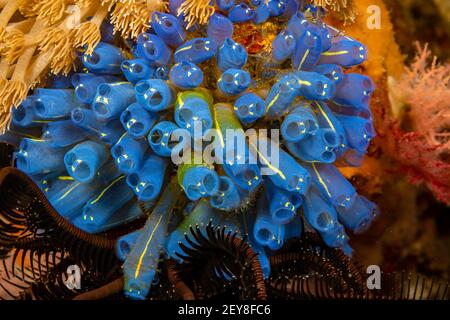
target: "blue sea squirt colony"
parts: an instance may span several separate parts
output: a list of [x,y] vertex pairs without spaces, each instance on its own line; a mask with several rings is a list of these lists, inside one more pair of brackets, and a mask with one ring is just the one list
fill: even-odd
[[[14,132],[27,133],[15,155],[17,167],[31,177],[40,187],[58,213],[79,228],[90,233],[103,232],[143,217],[142,205],[148,207],[157,206],[143,228],[119,238],[116,253],[124,263],[124,292],[129,298],[144,299],[151,288],[161,259],[171,258],[183,263],[183,246],[191,246],[184,236],[192,226],[204,227],[210,223],[244,238],[256,254],[265,278],[270,275],[269,256],[282,247],[285,242],[307,230],[317,232],[328,246],[342,249],[347,255],[351,255],[346,229],[356,233],[365,231],[379,212],[374,204],[356,192],[351,183],[345,179],[336,166],[359,166],[374,134],[369,103],[374,84],[367,76],[346,71],[351,67],[362,63],[368,57],[364,45],[324,23],[322,9],[310,5],[300,12],[296,1],[274,1],[235,5],[229,1],[217,1],[219,11],[213,14],[206,26],[192,25],[186,32],[184,19],[176,16],[176,6],[171,5],[171,13],[154,12],[149,30],[127,44],[129,50],[117,47],[105,27],[103,38],[91,54],[80,53],[78,71],[69,77],[56,77],[51,87],[35,89],[20,106],[14,109],[11,129],[5,136],[15,137]],[[216,128],[224,141],[226,129],[279,129],[281,133],[279,164],[272,175],[263,175],[264,158],[257,163],[189,164],[175,165],[170,158],[176,145],[170,138],[174,131],[181,128],[193,133],[196,121],[201,121],[203,133]],[[272,18],[283,28],[273,40],[271,51],[256,74],[249,71],[252,57],[243,46],[233,40],[234,25],[251,21],[259,25]],[[175,185],[179,185],[187,198],[182,216],[171,215],[172,210],[179,197]],[[246,143],[245,156],[256,146]]]

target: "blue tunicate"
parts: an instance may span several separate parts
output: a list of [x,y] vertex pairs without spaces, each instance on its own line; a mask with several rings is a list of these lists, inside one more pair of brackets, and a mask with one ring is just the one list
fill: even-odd
[[144,163],[140,169],[136,172],[128,175],[126,182],[136,195],[139,201],[148,201],[153,200],[160,194],[167,166],[167,161],[160,157],[155,155],[150,155],[152,156],[147,157]]
[[252,20],[254,17],[255,13],[253,9],[245,3],[241,3],[237,5],[236,4],[233,8],[232,7],[228,13],[228,17],[232,22],[237,23],[243,23]]
[[136,52],[139,57],[148,61],[149,63],[157,65],[166,65],[170,62],[171,58],[171,51],[161,38],[153,34],[146,33],[142,33],[138,36],[137,43]]
[[275,63],[282,63],[291,56],[295,48],[296,44],[295,37],[288,31],[284,30],[279,33],[272,43],[272,58]]
[[137,83],[135,87],[135,91],[137,102],[141,105],[147,110],[151,112],[156,112],[164,110],[169,108],[173,104],[175,97],[173,90],[166,82],[160,79],[152,79],[150,80],[144,80]]
[[181,89],[193,89],[197,87],[202,83],[203,79],[203,72],[199,67],[192,63],[185,61],[172,65],[172,67],[169,74],[169,78],[172,83],[177,87]]
[[84,54],[81,60],[84,66],[90,71],[95,73],[104,74],[121,74],[121,70],[120,65],[125,59],[125,58],[121,50],[117,47],[108,43],[100,42],[95,48],[91,54]]
[[231,38],[234,30],[233,23],[227,17],[217,13],[215,13],[210,17],[207,29],[207,34],[208,38],[215,42],[218,46],[222,45],[226,38]]
[[120,115],[130,104],[134,103],[136,99],[134,91],[134,86],[128,82],[116,82],[114,83],[104,83],[99,85],[97,89],[97,93],[92,104],[92,108],[97,118],[102,121],[109,121],[114,119],[118,119]]
[[158,118],[156,114],[148,112],[145,108],[138,103],[133,103],[124,111],[121,113],[120,120],[123,127],[129,134],[136,138],[141,138],[147,135],[150,130],[156,122]]
[[95,96],[97,92],[97,88],[100,84],[104,83],[115,82],[119,81],[118,77],[106,75],[97,75],[89,73],[77,73],[72,76],[71,82],[74,88],[75,88],[74,92],[77,99],[81,102],[87,104],[91,104],[94,100]]
[[246,71],[238,69],[228,69],[222,74],[217,83],[218,87],[223,94],[228,95],[236,95],[246,90],[250,85],[251,79],[250,74]]
[[238,98],[234,104],[234,111],[236,115],[243,125],[247,125],[251,124],[260,118],[264,117],[266,107],[264,100],[257,95],[253,93],[245,94]]
[[122,71],[126,78],[129,82],[136,83],[142,80],[153,78],[155,74],[155,68],[150,65],[146,60],[142,59],[134,59],[132,60],[126,60],[122,62],[121,67]]
[[145,139],[134,139],[129,133],[125,133],[119,140],[111,149],[112,155],[120,171],[124,173],[129,174],[138,171],[141,167],[144,161],[144,157],[148,149],[148,145]]
[[106,161],[108,156],[107,155],[106,149],[103,145],[90,141],[86,141],[77,145],[66,153],[64,157],[64,162],[68,173],[77,181],[83,183],[88,183],[92,181],[100,168]]
[[224,39],[224,41],[222,46],[218,49],[217,58],[216,56],[217,65],[221,71],[225,71],[229,69],[240,69],[244,66],[247,61],[248,55],[244,47],[234,41],[230,38]]
[[217,44],[208,38],[195,38],[186,42],[175,50],[174,55],[174,59],[176,63],[183,61],[187,61],[191,62],[195,64],[199,64],[210,59],[215,56],[217,49]]
[[168,46],[173,47],[177,47],[183,43],[186,37],[186,34],[184,29],[180,24],[178,19],[174,15],[159,12],[155,11],[152,15],[151,23],[153,30]]

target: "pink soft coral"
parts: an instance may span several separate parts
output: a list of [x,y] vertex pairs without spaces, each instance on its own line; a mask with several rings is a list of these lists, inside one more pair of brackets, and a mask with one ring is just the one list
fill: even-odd
[[403,91],[406,101],[410,107],[410,114],[414,124],[415,130],[423,135],[430,146],[441,145],[443,149],[450,150],[450,64],[438,65],[436,56],[432,58],[431,52],[428,49],[427,43],[423,48],[416,42],[418,53],[413,63],[406,71],[404,76],[398,85],[398,89]]
[[405,103],[410,106],[409,114],[414,127],[412,132],[405,132],[400,128],[399,123],[388,116],[384,117],[384,122],[387,126],[386,145],[387,151],[400,165],[400,170],[407,173],[411,181],[415,183],[425,183],[440,201],[450,205],[450,165],[449,161],[450,151],[450,90],[449,86],[450,74],[450,64],[438,65],[436,57],[431,58],[431,54],[426,44],[423,48],[417,43],[418,53],[414,61],[397,84],[395,90],[401,92]]

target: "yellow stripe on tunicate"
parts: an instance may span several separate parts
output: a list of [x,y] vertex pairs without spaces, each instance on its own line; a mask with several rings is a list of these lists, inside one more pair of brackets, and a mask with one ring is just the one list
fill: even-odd
[[75,185],[70,188],[67,192],[63,194],[64,195],[57,200],[61,200],[63,199],[71,193],[74,189],[80,185],[80,183],[76,183]]
[[159,226],[159,225],[161,222],[163,215],[161,215],[155,227],[152,231],[144,249],[144,250],[141,255],[138,262],[135,273],[135,278],[136,280],[139,275],[141,266],[142,265],[143,259],[148,249],[148,247],[154,235],[154,234]]
[[273,105],[279,97],[280,94],[278,92],[276,95],[268,105],[266,110],[266,114],[269,110]]
[[217,133],[218,133],[221,146],[223,148],[225,147],[223,135],[221,131],[221,129],[218,121],[217,120],[217,115],[215,111],[213,116],[216,129],[217,129]]
[[330,193],[328,188],[326,184],[323,180],[316,167],[315,168],[315,164],[316,163],[312,162],[312,166],[315,172],[317,177],[318,177],[320,184],[324,187],[326,192],[327,192],[327,194],[331,199],[331,193]]
[[261,153],[254,144],[250,141],[249,142],[249,143],[256,151],[260,157],[261,160],[272,170],[276,173],[284,180],[286,180],[286,176],[284,175],[282,171],[272,165]]
[[93,204],[92,205],[98,202],[111,187],[126,176],[122,175],[115,180],[101,192],[99,196],[93,201],[89,204]]
[[315,104],[319,110],[325,118],[330,127],[333,131],[337,131],[336,130],[332,122],[327,115],[319,103],[316,102]]
[[58,179],[64,181],[73,181],[74,179],[73,177],[69,176],[59,176]]
[[192,48],[192,45],[182,48],[178,49],[175,53],[176,54],[180,52],[188,50]]
[[117,143],[115,144],[119,144],[126,135],[127,133],[126,131],[119,139]]
[[310,49],[308,49],[304,52],[306,53],[304,54],[298,68],[298,70],[301,70],[301,68],[306,59],[310,52]]
[[344,51],[346,50],[342,51],[330,52],[330,51],[322,53],[323,56],[333,56],[347,54],[348,52],[349,51]]

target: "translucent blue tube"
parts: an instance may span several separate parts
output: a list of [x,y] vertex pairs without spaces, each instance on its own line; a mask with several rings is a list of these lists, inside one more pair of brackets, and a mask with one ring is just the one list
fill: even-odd
[[101,125],[98,129],[98,137],[100,141],[109,146],[116,144],[118,140],[122,137],[125,132],[122,125],[120,121],[116,120],[113,120]]
[[171,157],[172,149],[174,145],[170,140],[172,132],[180,128],[172,122],[168,121],[161,121],[156,124],[151,130],[148,136],[148,140],[151,148],[157,155],[164,157]]
[[[317,25],[317,32],[321,38],[322,52],[325,52],[330,50],[332,46],[332,37],[325,23],[321,22],[318,22]],[[320,60],[319,58],[319,62],[320,64]]]
[[352,185],[340,172],[333,164],[312,163],[303,165],[307,168],[310,173],[313,183],[313,184],[332,205],[337,206],[348,207],[352,205],[356,197],[356,191]]
[[336,248],[341,248],[347,256],[351,256],[351,248],[349,247],[348,238],[343,227],[339,222],[337,218],[337,214],[334,208],[320,196],[319,192],[312,187],[304,201],[304,215],[307,222],[320,233],[321,237],[328,246]]
[[39,88],[34,91],[35,98],[34,101],[34,110],[36,115],[42,119],[54,119],[61,118],[69,116],[71,112],[77,105],[74,95],[74,91],[65,89],[49,89]]
[[55,147],[66,147],[82,141],[86,139],[86,135],[84,131],[73,124],[72,120],[61,120],[63,121],[48,122],[43,128],[43,133],[42,138],[48,142],[50,146]]
[[349,244],[349,239],[342,224],[338,222],[335,223],[335,228],[327,232],[320,232],[321,236],[327,246],[334,248],[340,248],[348,257],[352,258],[352,249]]
[[153,64],[160,65],[165,65],[169,64],[171,57],[171,51],[161,38],[153,34],[146,33],[142,33],[138,36],[137,43],[136,52],[140,58],[142,58],[148,61]]
[[136,138],[141,138],[146,136],[156,122],[158,118],[156,114],[147,111],[138,103],[133,103],[120,115],[120,120],[124,129],[131,135]]
[[137,196],[139,201],[149,201],[153,200],[160,194],[167,166],[167,162],[166,160],[155,155],[150,155],[152,156],[147,157],[145,161],[140,170],[135,173],[128,175],[126,182],[133,191]]
[[141,230],[137,230],[137,231],[132,232],[118,238],[116,244],[115,249],[116,255],[120,261],[124,262],[131,251],[142,231]]
[[208,197],[217,193],[219,186],[219,178],[216,172],[211,168],[204,166],[194,166],[188,165],[183,171],[181,175],[179,171],[180,181],[181,185],[187,196],[190,200],[195,201],[201,199],[199,198]]
[[15,108],[12,108],[12,123],[18,126],[23,127],[38,127],[42,125],[39,118],[36,114],[34,107],[35,103],[34,101],[36,97],[30,94],[20,105]]
[[132,60],[126,60],[122,62],[121,67],[122,71],[126,78],[129,82],[136,83],[142,80],[153,78],[155,73],[155,69],[151,67],[147,61],[143,59],[134,59]]
[[154,276],[156,275],[161,253],[164,249],[167,241],[168,224],[171,219],[171,213],[179,195],[179,191],[172,186],[175,185],[171,183],[164,193],[149,217],[141,233],[123,265],[124,275],[124,292],[127,297],[134,299],[144,299],[148,294],[153,283]]
[[298,1],[296,0],[283,0],[284,3],[285,1],[285,8],[281,16],[280,17],[281,19],[286,20],[290,19],[291,17],[299,11],[299,7],[300,5]]
[[199,64],[210,59],[215,56],[217,49],[217,44],[208,38],[195,38],[185,42],[185,43],[178,47],[174,54],[174,59],[176,63],[183,61],[191,62],[195,64]]
[[258,4],[256,8],[254,9],[255,13],[254,15],[253,22],[256,24],[261,24],[265,22],[270,18],[270,14],[269,7],[265,2],[261,2],[263,3]]
[[279,224],[286,224],[292,221],[296,214],[297,209],[301,206],[302,202],[301,194],[296,193],[287,191],[283,189],[276,187],[272,182],[271,184],[270,179],[266,179],[265,184],[265,188],[266,194],[269,204],[269,212],[274,223]]
[[313,67],[311,71],[319,73],[325,76],[332,81],[335,87],[343,80],[344,76],[344,75],[343,71],[341,67],[335,64],[321,64]]
[[95,113],[91,110],[83,106],[81,106],[72,110],[71,115],[71,119],[73,123],[77,126],[86,130],[88,130],[93,133],[98,133],[98,129],[101,125],[101,124],[97,119]]
[[266,107],[264,100],[257,95],[253,93],[247,93],[238,98],[234,104],[234,111],[236,115],[239,119],[242,124],[247,125],[251,124],[265,115]]
[[241,69],[245,64],[247,60],[248,56],[247,52],[243,46],[237,43],[230,38],[226,38],[223,43],[218,50],[217,57],[216,56],[217,65],[220,70],[224,72],[229,69]]
[[288,30],[282,30],[276,37],[272,43],[272,58],[275,63],[282,63],[291,56],[296,46],[296,42],[294,37]]
[[45,174],[51,172],[59,172],[64,170],[64,165],[63,158],[68,148],[52,148],[49,143],[43,140],[39,140],[27,138],[23,138],[20,144],[19,150],[15,155],[17,168],[30,175],[39,174]]
[[375,85],[369,77],[359,74],[350,73],[345,75],[343,81],[337,85],[335,94],[332,100],[336,103],[340,105],[351,107],[361,110],[370,110],[369,105],[371,93],[375,90]]
[[192,63],[185,61],[172,65],[172,67],[169,74],[169,78],[172,83],[177,87],[181,89],[193,89],[197,87],[202,83],[203,79],[203,72],[199,67]]
[[87,204],[83,208],[82,219],[82,223],[88,225],[91,231],[95,232],[97,228],[102,227],[105,222],[118,210],[133,198],[133,193],[126,183],[125,180],[125,176],[120,176],[105,187],[100,193],[89,200]]
[[250,74],[246,71],[238,69],[228,69],[222,74],[217,83],[218,87],[223,94],[228,95],[236,95],[243,92],[249,87],[251,80]]
[[287,74],[278,80],[272,87],[270,91],[265,100],[266,104],[266,113],[267,117],[271,119],[278,118],[285,112],[293,102],[298,95],[301,85],[297,78],[294,74]]
[[372,222],[379,214],[379,210],[375,204],[363,196],[357,195],[355,200],[350,207],[337,207],[336,209],[338,213],[339,220],[343,223],[345,227],[353,231],[354,233],[359,234],[365,232],[370,226]]
[[280,130],[283,137],[286,141],[291,142],[296,142],[300,141],[306,137],[310,135],[314,135],[318,132],[319,126],[318,121],[310,109],[304,106],[300,105],[292,110],[284,119],[281,125]]
[[257,209],[257,213],[253,228],[253,235],[255,240],[259,245],[267,247],[272,250],[277,250],[282,247],[284,242],[284,238],[285,226],[274,223],[268,209],[268,204],[267,200],[264,195],[261,195],[258,200]]
[[295,39],[299,39],[306,31],[310,26],[309,22],[301,11],[297,11],[296,14],[292,15],[292,16],[288,22],[287,31],[291,33],[294,37]]
[[241,203],[241,198],[239,194],[239,191],[233,181],[229,177],[225,176],[219,176],[219,182],[218,191],[215,195],[211,196],[210,202],[212,206],[218,209],[229,211],[235,209],[239,207]]
[[279,161],[278,168],[274,168],[275,173],[267,176],[272,182],[272,183],[278,187],[288,191],[300,194],[305,194],[308,189],[310,185],[311,181],[310,175],[307,170],[300,165],[291,155],[280,148],[278,152],[279,152]]
[[60,74],[58,75],[49,75],[49,77],[47,80],[47,86],[48,88],[59,89],[71,89],[72,87],[70,79],[70,76]]
[[106,161],[108,157],[106,149],[103,145],[90,141],[86,141],[77,145],[66,153],[64,157],[64,162],[68,173],[77,181],[83,183],[88,183],[92,181],[100,168]]
[[231,9],[235,4],[235,0],[216,0],[216,3],[220,10],[223,11],[227,11]]
[[305,138],[298,142],[287,142],[286,145],[289,151],[298,158],[302,160],[307,162],[311,162],[332,163],[336,160],[336,155],[334,151],[334,147],[336,146],[335,132],[330,129],[322,129],[321,127],[315,135],[309,135]]
[[158,66],[155,70],[155,76],[154,74],[155,79],[168,80],[169,78],[168,76],[170,71],[168,67],[166,66]]
[[125,58],[122,52],[119,48],[115,46],[104,42],[100,42],[95,48],[91,55],[83,54],[81,60],[84,66],[90,71],[94,73],[101,74],[121,74],[122,72],[120,66]]
[[342,37],[337,41],[333,43],[330,49],[322,54],[319,61],[320,64],[336,64],[345,67],[349,67],[360,64],[367,59],[367,51],[365,46],[355,40],[346,37]]
[[108,121],[119,118],[120,114],[130,105],[135,102],[134,86],[128,82],[118,82],[114,83],[103,83],[98,86],[97,91],[92,107],[98,119],[104,121]]
[[329,233],[334,230],[337,223],[338,223],[337,214],[333,206],[325,201],[320,194],[315,188],[311,188],[307,195],[304,199],[303,210],[304,208],[304,216],[308,223],[315,229],[322,234],[323,233]]
[[214,13],[210,18],[207,28],[207,34],[208,38],[215,42],[218,46],[222,45],[226,38],[231,38],[234,30],[233,24],[230,19],[225,16],[218,13]]
[[191,91],[184,91],[178,95],[175,105],[174,119],[178,126],[186,129],[194,135],[195,128],[201,123],[202,127],[202,135],[207,130],[212,128],[213,122],[208,99],[202,93]]
[[[114,213],[102,226],[95,229],[95,231],[99,232],[103,232],[126,224],[145,217],[145,214],[138,204],[138,202],[133,199],[126,204]],[[83,224],[79,222],[78,226],[82,225],[81,226],[85,231],[89,232],[93,232],[89,226],[90,225]],[[80,214],[79,221],[81,221],[82,217]]]
[[311,100],[328,100],[333,96],[335,92],[335,88],[332,81],[325,76],[315,72],[298,71],[293,73],[297,78],[301,85],[299,90],[299,94]]
[[342,124],[335,115],[329,108],[325,102],[314,102],[312,105],[316,112],[319,125],[325,132],[324,138],[328,148],[330,149],[332,148],[336,155],[340,154],[345,151],[348,147],[347,139],[344,128]]
[[180,24],[177,18],[173,15],[159,12],[155,11],[152,15],[151,23],[153,30],[168,46],[176,48],[182,44],[186,38],[186,34],[183,27]]
[[255,14],[254,10],[247,4],[243,2],[232,7],[228,13],[228,18],[234,23],[242,23],[247,22],[253,19]]
[[[62,217],[67,218],[73,217],[81,212],[82,208],[88,200],[96,194],[97,194],[100,189],[100,185],[96,183],[92,183],[86,184],[78,182],[73,180],[69,180],[67,184],[59,188],[54,192],[48,195],[49,200],[54,208]],[[54,184],[56,182],[49,182]],[[65,176],[64,179],[68,179]]]
[[342,124],[344,128],[346,134],[348,145],[352,148],[356,150],[361,153],[366,153],[366,152],[371,140],[375,137],[376,133],[371,120],[355,116],[337,115],[337,117]]
[[72,84],[75,89],[75,95],[78,100],[83,103],[90,104],[94,101],[95,96],[97,92],[97,87],[102,83],[106,83],[115,82],[119,80],[119,78],[113,76],[105,75],[98,75],[87,73],[77,73],[72,76]]
[[142,80],[136,84],[135,89],[137,102],[143,106],[147,110],[152,112],[156,112],[164,110],[169,108],[173,103],[175,99],[175,95],[173,90],[165,81],[158,79]]
[[144,160],[144,156],[148,150],[148,145],[145,139],[135,139],[126,132],[119,140],[111,149],[112,155],[120,171],[126,174],[129,174],[135,172],[140,169],[142,165]]
[[283,14],[286,8],[286,1],[284,0],[269,0],[268,3],[270,13],[272,17],[277,17]]

